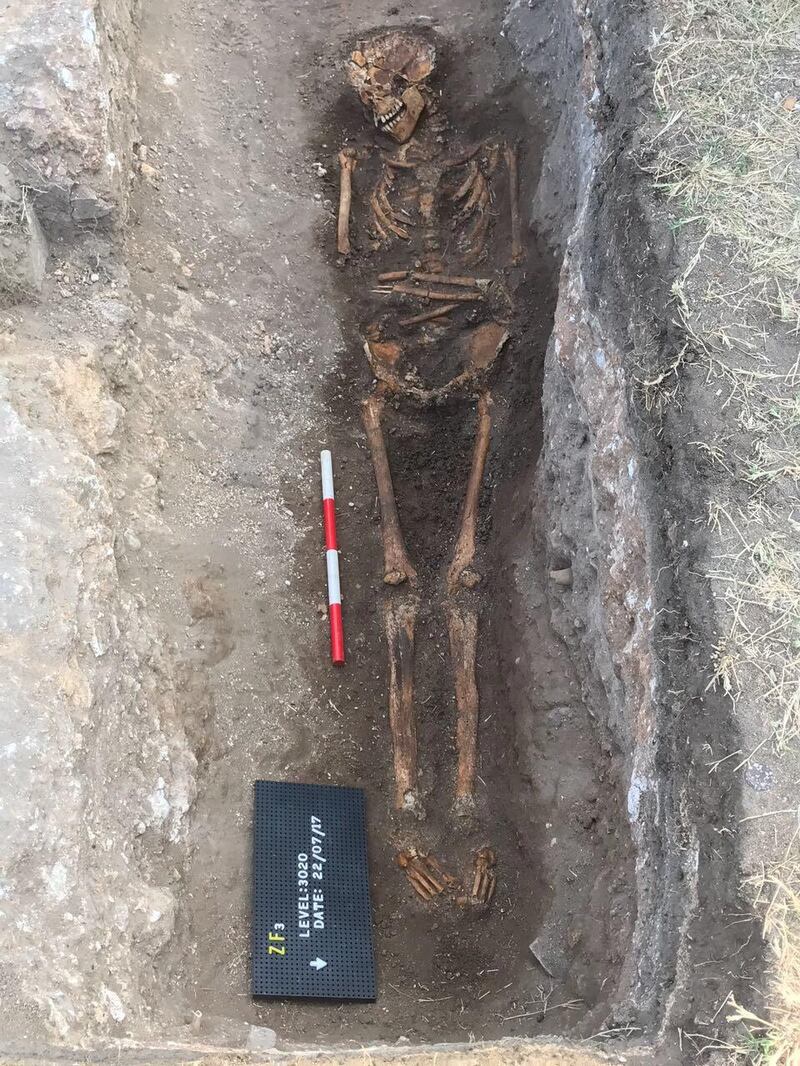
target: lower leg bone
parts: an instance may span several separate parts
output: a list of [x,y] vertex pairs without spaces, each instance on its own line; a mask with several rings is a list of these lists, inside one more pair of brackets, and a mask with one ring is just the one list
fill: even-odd
[[416,792],[417,774],[417,750],[416,727],[413,702],[414,628],[417,604],[413,598],[399,602],[389,601],[385,606],[385,625],[388,645],[389,667],[389,721],[392,738],[395,780],[395,805],[397,809],[414,810],[417,806]]
[[448,609],[448,623],[457,710],[456,744],[458,757],[455,790],[455,809],[467,811],[473,802],[477,762],[479,701],[476,679],[476,665],[478,622],[477,612],[451,604]]
[[454,595],[460,584],[469,587],[475,586],[477,575],[470,569],[475,553],[475,546],[479,500],[490,440],[491,424],[491,398],[487,392],[480,396],[478,407],[478,420],[471,469],[462,514],[461,524],[451,565],[447,576],[448,594]]
[[362,404],[362,416],[375,473],[381,510],[381,520],[384,557],[384,582],[391,585],[397,585],[407,581],[413,586],[416,581],[416,572],[409,559],[404,545],[392,482],[391,473],[382,427],[384,400],[382,396],[374,394]]

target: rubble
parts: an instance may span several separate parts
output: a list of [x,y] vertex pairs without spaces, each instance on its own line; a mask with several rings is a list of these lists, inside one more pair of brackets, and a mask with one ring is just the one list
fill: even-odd
[[29,193],[44,228],[60,230],[121,220],[126,214],[134,114],[134,83],[130,66],[134,30],[132,0],[12,0],[3,13],[4,50],[0,54],[0,157],[7,163],[15,180]]

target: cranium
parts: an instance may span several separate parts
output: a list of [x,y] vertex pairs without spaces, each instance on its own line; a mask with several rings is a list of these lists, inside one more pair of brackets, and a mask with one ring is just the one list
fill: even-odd
[[362,43],[360,48],[353,52],[348,63],[348,77],[362,101],[372,112],[375,125],[398,143],[404,143],[411,137],[425,107],[425,98],[420,88],[432,72],[435,64],[435,48],[422,37],[399,31],[390,31]]

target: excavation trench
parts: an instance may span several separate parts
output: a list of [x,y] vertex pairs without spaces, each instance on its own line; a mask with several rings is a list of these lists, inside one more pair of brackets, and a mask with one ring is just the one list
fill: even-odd
[[[429,323],[404,326],[405,320],[445,303],[387,290],[394,284],[414,288],[412,273],[428,263],[418,218],[408,240],[378,241],[370,201],[392,142],[376,136],[369,113],[346,85],[333,96],[312,150],[316,159],[338,144],[356,154],[348,257],[339,255],[329,226],[320,234],[320,254],[332,265],[345,344],[328,382],[328,433],[338,467],[349,665],[329,682],[342,733],[358,752],[343,772],[335,746],[327,745],[309,764],[309,773],[362,783],[369,793],[377,948],[384,986],[391,990],[397,1031],[413,1039],[455,1039],[478,1029],[485,1037],[534,1032],[588,1032],[606,1017],[635,921],[632,848],[624,807],[622,755],[601,692],[584,690],[572,650],[550,623],[555,602],[576,630],[585,624],[586,597],[570,586],[571,553],[548,541],[550,519],[540,467],[545,354],[553,326],[561,258],[555,236],[526,221],[524,258],[513,268],[507,168],[493,174],[491,224],[484,255],[472,271],[459,254],[457,209],[448,205],[466,167],[439,187],[441,277],[473,274],[503,288],[502,307],[490,288],[482,301]],[[541,174],[548,120],[532,87],[516,75],[513,49],[501,42],[490,52],[472,37],[433,35],[411,26],[411,39],[437,46],[437,68],[431,84],[438,103],[434,120],[445,157],[484,144],[477,166],[489,168],[492,144],[517,145],[522,210],[528,214]],[[448,612],[453,602],[448,583],[473,458],[480,391],[491,396],[491,440],[481,492],[474,566],[481,584],[456,598],[478,614],[479,757],[475,812],[463,818],[454,810],[458,714]],[[496,315],[509,335],[496,362],[475,388],[431,404],[388,390],[381,424],[405,546],[417,574],[416,586],[385,584],[381,537],[382,508],[360,416],[364,399],[380,393],[363,344],[400,346],[390,372],[439,387],[461,370],[459,355],[476,331],[492,328]],[[413,701],[418,753],[418,804],[425,816],[394,810],[393,748],[387,704],[386,610],[414,602]],[[488,908],[419,899],[396,864],[399,850],[427,852],[459,880],[471,886],[473,854],[487,845],[497,856],[495,897]],[[426,180],[406,171],[395,177],[391,193],[409,209]],[[356,1007],[353,1024],[371,1035],[372,1010]],[[511,991],[518,1009],[487,1002],[500,987]],[[408,277],[381,285],[377,275],[405,270]],[[304,544],[304,555],[319,549],[316,529]],[[419,287],[447,292],[447,285],[425,280]],[[549,1013],[555,988],[564,1007]],[[287,485],[290,509],[302,503]]]
[[[424,116],[417,137],[435,122],[436,152],[456,157],[483,143],[475,164],[488,173],[493,144],[516,146],[524,253],[513,269],[508,171],[501,161],[492,186],[486,250],[471,272],[460,252],[454,191],[467,167],[434,193],[441,204],[438,271],[489,278],[493,285],[476,304],[414,329],[396,322],[443,303],[379,291],[378,273],[428,268],[419,229],[408,240],[378,241],[369,202],[392,142],[376,135],[369,113],[338,73],[363,28],[354,21],[347,33],[306,56],[318,126],[307,151],[327,169],[325,194],[334,206],[339,196],[338,150],[356,152],[348,256],[339,255],[330,217],[315,231],[319,262],[327,268],[343,343],[322,379],[325,415],[294,445],[311,458],[323,443],[335,454],[348,664],[340,673],[326,666],[326,623],[323,609],[299,654],[300,666],[320,695],[314,715],[299,700],[289,717],[288,777],[358,784],[367,790],[376,945],[382,995],[376,1007],[249,1003],[238,996],[245,968],[235,971],[227,996],[219,991],[223,944],[214,943],[195,986],[195,1006],[207,1020],[226,1015],[272,1027],[287,1041],[373,1041],[406,1037],[414,1042],[570,1032],[584,1036],[603,1027],[612,1009],[636,920],[634,852],[625,804],[626,755],[604,690],[575,635],[590,628],[591,593],[570,577],[578,547],[554,536],[554,510],[542,461],[546,357],[554,323],[565,234],[574,223],[575,157],[549,158],[548,196],[565,204],[556,216],[533,218],[547,147],[562,116],[548,111],[534,82],[521,77],[514,48],[497,36],[490,47],[477,35],[403,26],[413,39],[437,49],[431,89],[437,110]],[[454,813],[457,711],[448,619],[447,580],[471,466],[480,390],[492,394],[491,442],[479,499],[475,568],[482,581],[458,599],[478,614],[479,753],[474,810],[467,818]],[[376,386],[363,342],[405,344],[395,370],[438,388],[458,372],[459,344],[498,319],[509,339],[477,386],[428,405],[389,391],[381,424],[405,543],[417,574],[416,588],[384,584],[379,496],[361,419],[362,404]],[[386,611],[415,602],[413,711],[418,747],[417,811],[395,810],[392,738],[387,709]],[[472,856],[486,846],[497,856],[497,887],[490,906],[420,900],[396,862],[400,851],[429,853],[463,884],[472,885]],[[310,604],[320,604],[319,530],[306,479],[288,470],[282,476],[283,505],[293,514],[309,514],[308,532],[296,546],[290,580],[294,593]],[[572,405],[549,385],[549,418],[578,421]],[[392,195],[417,197],[418,175],[399,174]],[[188,906],[188,922],[204,927],[206,900]],[[578,429],[562,464],[587,442],[585,430]],[[257,392],[256,402],[270,418],[270,395]],[[558,610],[567,636],[552,624]]]
[[[257,1],[143,0],[138,65],[137,179],[123,252],[92,231],[59,237],[63,272],[91,272],[92,284],[130,280],[132,314],[98,302],[95,320],[68,304],[58,330],[97,329],[109,381],[125,412],[124,434],[98,458],[115,509],[113,551],[127,603],[112,641],[131,635],[118,670],[103,649],[88,660],[108,698],[104,721],[75,754],[102,799],[74,892],[104,902],[95,921],[115,931],[99,961],[94,946],[59,932],[48,949],[62,967],[43,993],[18,971],[20,1003],[35,1002],[45,1033],[71,1042],[129,1036],[152,1046],[265,1047],[272,1029],[283,1047],[607,1034],[655,1037],[670,1020],[685,1023],[720,998],[720,982],[694,983],[682,940],[719,958],[742,950],[737,929],[721,925],[734,888],[700,877],[701,856],[734,844],[704,835],[702,810],[736,810],[737,791],[695,769],[677,748],[677,724],[694,751],[729,726],[722,706],[708,719],[683,712],[704,690],[683,659],[683,591],[668,581],[657,487],[669,474],[664,444],[639,435],[630,361],[633,348],[666,345],[664,265],[624,147],[637,104],[646,27],[624,12],[585,12],[559,0],[520,7],[435,0],[422,16],[391,9],[380,26],[367,0],[286,10]],[[374,1005],[252,1001],[249,992],[249,878],[251,787],[257,777],[361,785],[366,791],[380,999]],[[452,205],[441,211],[440,270],[490,279],[481,301],[413,329],[390,324],[434,307],[419,295],[379,292],[378,273],[429,267],[417,236],[377,242],[369,195],[381,175],[380,137],[342,70],[357,43],[390,25],[436,47],[426,122],[437,123],[429,147],[491,176],[485,254],[467,269]],[[383,582],[381,508],[360,411],[377,384],[363,344],[402,343],[402,382],[448,381],[465,338],[493,324],[508,334],[470,387],[427,404],[389,388],[381,424],[407,551],[417,569],[413,704],[417,730],[419,818],[395,810],[384,611],[410,590]],[[453,812],[457,717],[446,586],[473,456],[479,394],[491,392],[492,432],[479,498],[475,581],[457,599],[478,617],[479,752],[472,814]],[[316,462],[322,446],[334,451],[348,663],[339,671],[329,665]],[[400,849],[429,852],[467,885],[476,850],[495,853],[496,890],[488,906],[419,899],[396,862]],[[341,149],[357,151],[348,256],[336,250]],[[522,252],[515,266],[507,168],[492,172],[492,145],[516,148]],[[24,1009],[11,1015],[9,1033],[30,1045],[41,1034]],[[664,665],[685,684],[685,704],[664,681]],[[716,915],[697,923],[698,905],[713,898]],[[406,172],[391,193],[416,195]],[[455,203],[446,177],[441,202]]]

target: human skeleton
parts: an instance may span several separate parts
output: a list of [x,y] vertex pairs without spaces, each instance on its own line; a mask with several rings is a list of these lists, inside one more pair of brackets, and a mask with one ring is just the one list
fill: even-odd
[[[452,152],[446,119],[428,82],[435,66],[435,49],[424,36],[394,30],[374,37],[353,52],[347,66],[348,78],[374,119],[381,171],[369,198],[369,229],[374,253],[388,252],[386,270],[377,274],[375,292],[385,306],[365,329],[364,350],[377,384],[363,404],[362,414],[380,500],[386,594],[384,616],[389,662],[389,718],[394,755],[395,808],[421,815],[413,685],[415,621],[419,604],[417,571],[406,553],[381,419],[388,398],[425,407],[451,401],[477,402],[477,421],[472,459],[454,552],[446,576],[446,611],[457,708],[456,744],[458,759],[454,791],[455,814],[467,817],[473,808],[477,767],[479,703],[476,675],[478,611],[472,600],[481,576],[474,567],[479,501],[492,426],[492,402],[488,377],[508,339],[512,302],[500,276],[478,277],[474,272],[487,258],[498,216],[493,207],[498,190],[506,190],[510,220],[510,252],[504,265],[517,266],[522,262],[516,149],[498,138]],[[410,848],[399,853],[398,861],[417,895],[426,901],[447,894],[459,903],[489,904],[495,890],[495,854],[484,846],[474,854],[472,874],[463,886],[443,870],[434,857]],[[340,197],[336,245],[341,256],[351,256],[350,227],[354,172],[366,153],[347,147],[340,152]],[[397,269],[397,251],[403,247],[408,265]],[[412,314],[392,310],[397,303],[411,307]],[[385,139],[401,147],[386,152]]]

